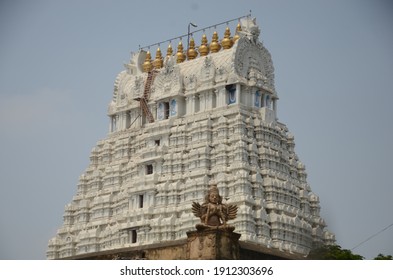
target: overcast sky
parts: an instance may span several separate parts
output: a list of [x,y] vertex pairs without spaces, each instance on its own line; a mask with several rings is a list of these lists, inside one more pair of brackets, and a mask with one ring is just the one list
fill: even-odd
[[[393,111],[391,107],[393,103],[393,4],[389,1],[338,0],[264,1],[131,1],[47,0],[29,1],[1,0],[0,6],[0,259],[44,259],[48,241],[61,225],[65,206],[76,193],[78,178],[88,166],[90,152],[98,140],[105,138],[108,132],[107,104],[111,101],[114,79],[129,59],[131,51],[137,51],[139,46],[165,40],[186,33],[190,20],[201,28],[248,14],[250,9],[261,29],[260,39],[271,53],[275,69],[275,84],[279,98],[278,117],[295,136],[296,152],[305,165],[312,190],[320,196],[323,217],[343,248],[350,249],[393,223],[393,164]],[[393,226],[352,251],[372,259],[379,253],[393,255]],[[201,35],[196,35],[195,40],[199,44]]]

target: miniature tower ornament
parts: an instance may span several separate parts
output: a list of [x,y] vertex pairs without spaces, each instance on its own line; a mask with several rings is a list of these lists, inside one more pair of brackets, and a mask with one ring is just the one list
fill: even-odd
[[201,219],[201,223],[196,225],[196,228],[199,230],[209,229],[213,228],[222,229],[232,231],[236,228],[233,226],[227,225],[226,221],[236,218],[238,207],[232,204],[226,204],[222,203],[222,198],[219,194],[218,189],[216,185],[212,185],[209,190],[207,195],[205,197],[205,202],[201,205],[197,202],[192,202],[192,210],[193,214]]

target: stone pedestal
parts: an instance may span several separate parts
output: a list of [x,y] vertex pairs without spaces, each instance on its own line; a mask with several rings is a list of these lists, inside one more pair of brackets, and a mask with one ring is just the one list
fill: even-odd
[[235,260],[239,259],[239,239],[241,235],[236,233],[224,230],[218,229],[206,229],[204,230],[200,230],[188,232],[187,233],[188,238],[187,243],[187,259],[194,260]]

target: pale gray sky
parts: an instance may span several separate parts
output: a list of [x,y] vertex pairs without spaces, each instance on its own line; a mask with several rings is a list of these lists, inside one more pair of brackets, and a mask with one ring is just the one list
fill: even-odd
[[[393,4],[389,1],[342,0],[258,1],[119,1],[102,1],[2,0],[0,6],[0,259],[44,259],[47,243],[61,225],[64,206],[75,196],[78,179],[88,165],[90,152],[98,140],[105,137],[108,129],[107,106],[112,96],[114,79],[130,56],[130,51],[137,51],[139,46],[165,40],[187,32],[187,25],[191,21],[202,27],[245,15],[251,10],[262,31],[260,38],[271,53],[275,69],[275,85],[279,96],[278,117],[295,136],[296,152],[305,165],[312,190],[320,196],[323,217],[343,248],[350,249],[380,230],[393,223],[393,164],[393,111],[390,107],[393,103]],[[353,251],[371,259],[380,253],[393,255],[393,226]]]

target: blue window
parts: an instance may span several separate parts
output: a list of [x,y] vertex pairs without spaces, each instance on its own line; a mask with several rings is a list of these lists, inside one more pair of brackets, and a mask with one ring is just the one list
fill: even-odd
[[168,119],[169,115],[169,102],[160,102],[158,105],[157,112],[157,116],[158,120],[161,120]]
[[256,91],[255,94],[255,99],[254,106],[260,108],[261,106],[261,95],[259,91]]
[[266,97],[265,106],[270,109],[271,109],[271,100],[269,95],[266,95]]
[[228,98],[228,104],[231,104],[236,103],[236,86],[232,84],[233,85],[227,85],[226,87]]
[[172,116],[176,116],[177,112],[177,103],[175,99],[172,99],[170,105],[170,115]]

